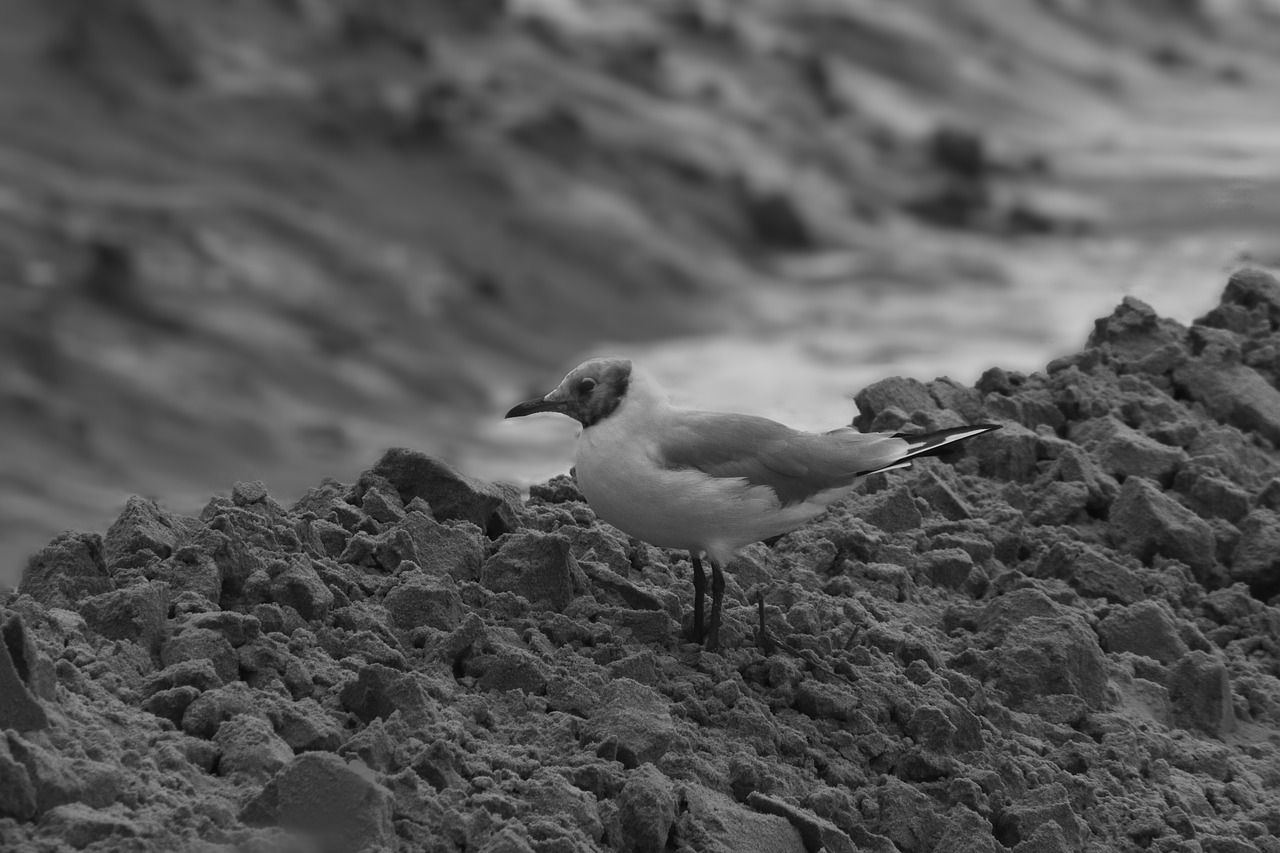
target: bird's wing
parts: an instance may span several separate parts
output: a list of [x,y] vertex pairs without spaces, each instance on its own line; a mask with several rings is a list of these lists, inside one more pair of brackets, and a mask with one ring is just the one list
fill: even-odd
[[784,506],[801,502],[818,493],[850,485],[858,476],[908,465],[911,458],[938,453],[947,445],[999,427],[983,424],[918,435],[862,433],[847,427],[820,434],[797,431],[769,419],[745,415],[682,411],[664,433],[657,450],[657,461],[666,467],[696,469],[716,478],[743,478],[753,485],[770,487]]
[[770,487],[783,505],[801,502],[819,492],[850,485],[856,477],[902,460],[909,453],[907,441],[889,434],[864,434],[847,428],[820,435],[798,431],[768,419],[754,416],[700,412],[681,412],[679,418],[665,431],[657,452],[659,463],[670,468],[693,468],[717,478],[743,478],[753,485]]

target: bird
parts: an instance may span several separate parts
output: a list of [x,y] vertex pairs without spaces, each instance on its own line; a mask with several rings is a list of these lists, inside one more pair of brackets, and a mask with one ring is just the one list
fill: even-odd
[[[567,415],[582,424],[574,455],[574,474],[580,489],[595,514],[632,537],[655,546],[688,551],[692,563],[694,589],[693,640],[711,651],[718,650],[724,585],[722,567],[744,546],[788,533],[824,513],[834,503],[850,495],[860,477],[910,466],[913,459],[939,452],[957,442],[1001,428],[997,424],[983,423],[920,434],[862,433],[848,426],[821,433],[801,431],[760,416],[695,410],[674,406],[657,380],[624,357],[604,357],[587,360],[569,372],[554,390],[542,397],[515,405],[504,416],[509,419],[547,412]],[[700,558],[705,554],[712,567],[710,620],[703,622],[707,578]]]

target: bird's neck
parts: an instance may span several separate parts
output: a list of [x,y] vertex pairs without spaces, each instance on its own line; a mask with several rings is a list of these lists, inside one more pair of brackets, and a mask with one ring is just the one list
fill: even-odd
[[651,376],[635,370],[630,378],[626,392],[615,409],[607,416],[588,427],[584,427],[584,434],[598,432],[612,432],[619,429],[627,430],[660,421],[672,408],[667,394]]

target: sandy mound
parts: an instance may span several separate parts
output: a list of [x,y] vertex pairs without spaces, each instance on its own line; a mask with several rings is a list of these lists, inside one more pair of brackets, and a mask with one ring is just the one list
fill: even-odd
[[[770,547],[754,545],[730,566],[723,655],[685,644],[679,619],[693,597],[687,557],[634,543],[595,519],[567,477],[536,488],[527,503],[415,452],[392,450],[351,487],[329,480],[286,509],[251,482],[188,519],[136,498],[105,535],[64,533],[34,558],[0,621],[0,847],[7,849],[387,849],[445,851],[1002,851],[1280,851],[1280,580],[1274,563],[1280,541],[1280,281],[1249,271],[1232,277],[1220,306],[1188,329],[1129,299],[1098,325],[1086,349],[1029,377],[991,369],[975,387],[887,379],[860,395],[861,427],[880,429],[998,420],[1006,429],[973,441],[959,456],[872,478],[848,504]],[[759,591],[770,630],[786,647],[766,656],[752,642]]]

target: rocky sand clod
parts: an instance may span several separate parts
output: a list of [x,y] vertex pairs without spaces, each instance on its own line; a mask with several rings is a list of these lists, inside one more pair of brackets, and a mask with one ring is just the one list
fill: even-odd
[[[771,546],[751,545],[729,567],[721,655],[684,643],[680,614],[693,594],[687,557],[632,541],[597,520],[568,477],[532,488],[528,502],[413,451],[392,450],[352,486],[328,480],[286,509],[259,483],[243,483],[190,519],[136,497],[104,535],[65,532],[34,557],[0,620],[0,848],[17,850],[634,851],[1065,851],[1280,852],[1280,455],[1280,283],[1260,272],[1234,274],[1218,307],[1188,329],[1130,298],[1099,322],[1085,349],[1029,376],[991,369],[975,387],[888,379],[858,396],[862,428],[945,427],[981,419],[1004,424],[954,457],[868,478],[853,500]],[[767,656],[753,645],[758,592],[770,632],[786,645]]]

